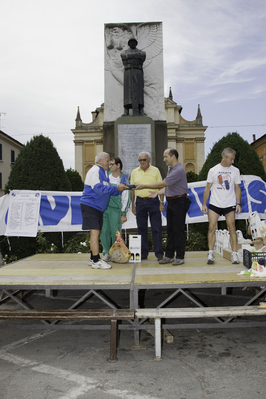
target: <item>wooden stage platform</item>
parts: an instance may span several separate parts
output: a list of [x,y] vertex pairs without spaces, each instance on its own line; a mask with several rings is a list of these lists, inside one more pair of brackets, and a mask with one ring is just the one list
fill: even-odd
[[222,286],[228,286],[238,284],[243,285],[256,285],[260,281],[266,281],[266,278],[252,278],[247,275],[237,275],[243,270],[247,270],[242,264],[234,265],[216,253],[216,261],[214,265],[207,265],[207,252],[186,252],[185,264],[178,266],[171,266],[173,264],[159,265],[153,253],[149,253],[149,258],[139,263],[130,263],[122,264],[112,263],[112,269],[103,270],[93,269],[88,265],[88,254],[38,254],[4,266],[0,268],[0,289],[11,288],[19,288],[24,289],[31,288],[44,289],[87,288],[88,286],[101,287],[107,286],[118,289],[127,288],[133,283],[144,288],[154,287],[185,286],[197,286],[218,284]]
[[[95,294],[102,303],[102,308],[110,308],[115,309],[121,307],[112,297],[112,293],[123,290],[127,309],[136,309],[144,307],[156,308],[173,307],[199,307],[214,306],[218,289],[220,306],[235,306],[235,296],[231,294],[233,288],[250,289],[250,295],[243,297],[236,305],[243,306],[257,305],[263,300],[266,293],[266,278],[257,278],[239,274],[242,270],[246,270],[243,264],[235,265],[216,254],[216,264],[207,266],[207,252],[186,252],[185,265],[177,266],[171,264],[159,265],[153,253],[150,253],[148,259],[138,263],[117,264],[112,262],[112,269],[106,270],[95,270],[88,266],[88,254],[40,254],[0,267],[0,307],[11,300],[24,309],[34,309],[34,303],[33,299],[35,291],[44,291],[47,297],[53,297],[53,306],[56,306],[56,293],[63,292],[65,296],[74,291],[80,293],[79,298],[71,305],[71,309],[90,308],[90,300]],[[215,316],[210,322],[194,320],[195,322],[184,320],[171,324],[163,323],[163,329],[198,328],[211,328],[266,325],[264,319],[259,321],[243,320],[231,323],[232,319],[221,319]],[[122,330],[126,329],[134,331],[135,344],[139,345],[139,334],[142,329],[149,330],[154,326],[146,324],[146,320],[135,319],[124,322],[118,327]],[[149,297],[150,293],[156,291],[156,296]],[[186,300],[179,305],[180,297]],[[92,328],[96,327],[86,327],[82,324],[81,328]],[[201,294],[205,295],[205,300]]]

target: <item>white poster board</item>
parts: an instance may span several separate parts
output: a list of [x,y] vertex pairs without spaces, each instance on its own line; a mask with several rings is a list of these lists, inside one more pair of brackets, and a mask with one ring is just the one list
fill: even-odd
[[38,228],[39,213],[40,207],[41,196],[41,192],[37,191],[25,191],[13,190],[10,194],[10,201],[7,222],[6,236],[15,236],[36,237]]

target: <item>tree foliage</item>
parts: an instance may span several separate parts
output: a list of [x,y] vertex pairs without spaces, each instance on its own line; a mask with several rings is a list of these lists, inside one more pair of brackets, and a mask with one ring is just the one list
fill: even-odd
[[51,140],[43,135],[34,136],[21,150],[12,168],[5,190],[6,193],[13,189],[24,190],[61,191],[71,191],[71,184],[64,169],[63,163],[56,150]]
[[198,174],[195,173],[191,171],[190,171],[186,173],[187,177],[187,182],[189,183],[198,181],[199,177]]
[[[35,136],[23,147],[16,160],[9,176],[8,182],[5,189],[6,193],[13,189],[22,190],[59,191],[71,191],[71,184],[63,166],[63,163],[56,150],[52,142],[48,137],[41,136]],[[11,250],[6,240],[1,240],[0,245],[1,253],[11,259],[20,259],[35,254],[43,245],[42,241],[35,238],[27,237],[9,237]],[[51,252],[62,250],[62,244],[61,233],[45,233],[43,236],[47,248],[49,247]]]
[[243,139],[239,134],[234,132],[235,133],[229,133],[216,143],[214,145],[205,162],[199,175],[199,181],[206,180],[209,169],[221,162],[221,153],[226,147],[230,147],[236,151],[236,156],[234,164],[240,171],[240,174],[245,175],[255,175],[260,177],[266,182],[266,174],[263,167],[258,155],[254,149],[250,146],[248,142]]
[[84,184],[79,173],[71,168],[70,168],[66,170],[66,173],[68,177],[72,187],[72,191],[83,191],[84,185]]

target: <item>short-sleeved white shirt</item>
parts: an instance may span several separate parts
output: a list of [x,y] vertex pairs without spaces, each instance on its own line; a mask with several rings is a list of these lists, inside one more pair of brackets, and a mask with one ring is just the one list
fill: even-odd
[[220,208],[225,208],[236,205],[235,184],[241,184],[241,181],[239,169],[231,165],[230,167],[223,167],[220,163],[209,170],[207,178],[207,182],[212,184],[211,191],[210,204]]

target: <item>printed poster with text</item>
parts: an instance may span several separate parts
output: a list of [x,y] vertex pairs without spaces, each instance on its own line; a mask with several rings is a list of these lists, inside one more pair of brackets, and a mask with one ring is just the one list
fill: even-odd
[[13,190],[10,194],[10,201],[7,222],[6,236],[15,236],[36,237],[38,228],[39,213],[41,197],[41,192],[35,191],[19,191]]

